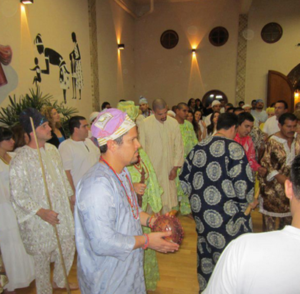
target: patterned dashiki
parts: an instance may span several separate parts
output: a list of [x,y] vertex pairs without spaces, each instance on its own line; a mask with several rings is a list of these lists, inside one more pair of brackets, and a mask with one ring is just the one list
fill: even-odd
[[198,234],[197,249],[197,263],[198,279],[201,292],[205,289],[214,267],[221,253],[229,242],[245,232],[252,232],[252,222],[250,216],[245,216],[244,212],[249,203],[253,201],[253,193],[254,189],[252,172],[243,148],[241,145],[230,139],[224,137],[214,136],[209,136],[195,146],[186,159],[180,177],[181,184],[183,189],[189,196],[193,216],[196,223],[196,230]]
[[265,143],[265,138],[268,136],[262,131],[261,131],[259,127],[255,126],[254,125],[249,135],[252,139],[254,146],[256,158],[257,161],[259,158],[259,153],[261,149],[264,149]]
[[[143,260],[144,250],[140,248],[134,250],[135,240],[134,236],[143,235],[139,217],[135,218],[127,197],[127,194],[132,203],[137,203],[136,195],[131,193],[130,182],[130,176],[126,168],[118,175],[123,184],[124,189],[114,172],[106,165],[101,163],[97,163],[85,174],[79,183],[76,190],[75,223],[75,229],[76,243],[78,255],[77,265],[78,277],[80,288],[82,294],[98,294],[102,293],[109,294],[119,294],[123,293],[142,294],[146,294],[143,266]],[[136,216],[136,209],[134,213]]]
[[[267,169],[267,175],[263,178],[259,177],[260,183],[260,190],[261,194],[260,203],[260,212],[266,216],[277,218],[276,217],[281,218],[279,228],[283,228],[286,223],[282,218],[288,218],[286,222],[291,223],[291,217],[289,200],[285,195],[284,186],[277,181],[275,177],[279,173],[289,178],[291,164],[295,157],[295,139],[293,142],[290,149],[286,140],[275,135],[274,135],[269,138],[264,155],[261,161],[261,165]],[[274,227],[270,228],[269,224],[265,224],[269,227],[264,229],[271,230],[275,229]]]
[[[184,159],[198,142],[193,126],[189,121],[185,120],[183,124],[179,124],[179,126],[182,138],[184,149]],[[188,195],[184,193],[181,187],[179,179],[179,175],[182,169],[178,169],[178,174],[176,179],[176,183],[178,200],[180,203],[180,211],[182,215],[187,215],[191,213],[191,210],[189,202]]]
[[[152,215],[152,212],[157,213],[162,209],[161,194],[162,196],[163,191],[159,184],[153,167],[151,163],[149,158],[144,150],[141,147],[139,150],[140,159],[140,163],[127,167],[132,179],[133,183],[141,183],[141,173],[143,168],[145,172],[145,183],[147,187],[143,196],[142,205],[142,209],[148,213]],[[157,282],[160,278],[159,274],[159,270],[155,251],[149,248],[145,250],[144,259],[144,273],[145,277],[146,289],[152,291],[156,290]],[[151,229],[143,226],[143,233],[147,234],[151,233]]]

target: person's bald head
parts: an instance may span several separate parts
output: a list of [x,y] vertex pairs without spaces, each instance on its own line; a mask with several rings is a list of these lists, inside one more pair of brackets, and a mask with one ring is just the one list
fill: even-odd
[[155,99],[152,104],[152,109],[154,112],[158,109],[161,110],[168,107],[167,106],[167,105],[165,101],[161,99]]
[[162,122],[162,123],[167,120],[167,111],[168,111],[166,102],[164,100],[160,99],[155,99],[152,104],[152,109],[156,119],[160,122]]

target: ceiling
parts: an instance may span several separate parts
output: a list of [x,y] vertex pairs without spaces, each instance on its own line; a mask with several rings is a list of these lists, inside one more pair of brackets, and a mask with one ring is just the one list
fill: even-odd
[[[235,0],[240,7],[240,13],[243,14],[247,14],[249,10],[252,3],[252,0]],[[199,2],[204,0],[154,0],[154,6],[155,4],[168,3],[189,2]],[[128,5],[129,3],[137,5],[142,5],[149,4],[150,2],[150,0],[121,0],[123,3]],[[215,0],[211,0],[209,1],[213,1]]]

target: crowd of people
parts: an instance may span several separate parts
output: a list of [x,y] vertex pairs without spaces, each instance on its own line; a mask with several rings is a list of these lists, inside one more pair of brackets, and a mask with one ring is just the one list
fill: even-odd
[[[159,279],[159,270],[155,251],[166,253],[178,251],[180,245],[164,240],[173,232],[151,232],[159,215],[166,215],[175,210],[195,221],[197,235],[197,272],[201,293],[300,293],[297,282],[299,254],[296,248],[300,243],[300,146],[299,139],[300,106],[296,105],[294,113],[290,113],[286,102],[281,99],[265,110],[263,99],[253,100],[251,105],[241,102],[235,107],[230,103],[215,99],[203,105],[200,99],[190,99],[171,107],[162,99],[154,100],[150,109],[147,98],[141,96],[137,105],[132,101],[121,100],[115,109],[107,102],[102,103],[102,112],[93,112],[88,119],[82,116],[73,116],[68,123],[68,132],[62,128],[59,114],[55,108],[47,106],[40,111],[30,108],[24,109],[20,115],[20,124],[11,129],[0,126],[0,249],[0,268],[2,259],[8,280],[0,279],[4,294],[15,293],[16,289],[26,287],[35,279],[37,293],[50,294],[55,289],[78,289],[78,284],[68,284],[65,278],[72,266],[76,249],[78,278],[81,293],[144,293],[155,290]],[[251,215],[245,211],[258,206],[262,216],[264,233],[239,236],[253,231]],[[284,251],[279,263],[288,272],[283,274],[274,261]],[[53,282],[50,278],[50,262],[54,262]]]

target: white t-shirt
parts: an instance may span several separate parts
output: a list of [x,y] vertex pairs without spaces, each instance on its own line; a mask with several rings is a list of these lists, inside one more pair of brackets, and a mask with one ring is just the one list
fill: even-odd
[[267,118],[268,120],[268,115],[265,110],[263,110],[260,112],[255,110],[251,110],[252,117],[253,115],[258,121],[258,123],[266,122]]
[[100,150],[93,143],[90,139],[85,139],[85,141],[75,141],[70,138],[61,143],[59,146],[59,151],[63,162],[64,170],[70,170],[75,188],[77,184],[85,173],[96,163],[99,161],[100,155]]
[[273,117],[268,118],[264,125],[263,130],[263,132],[268,134],[268,136],[270,136],[280,131],[278,124],[278,121],[276,115],[272,116]]
[[300,294],[300,229],[290,226],[286,226],[283,230],[264,233],[253,233],[245,234],[230,243],[222,253],[214,270],[207,287],[203,294],[252,294],[288,294]]
[[205,117],[204,121],[206,125],[207,128],[211,123],[211,119],[212,113],[210,114],[209,115]]

